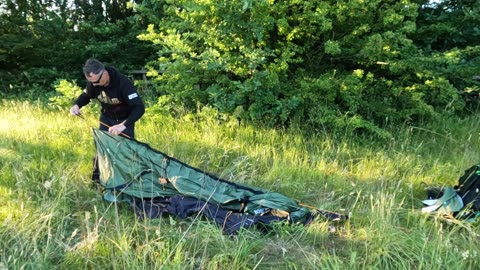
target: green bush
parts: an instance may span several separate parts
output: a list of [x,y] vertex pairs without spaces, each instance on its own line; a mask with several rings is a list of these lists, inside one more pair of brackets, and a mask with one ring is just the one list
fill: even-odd
[[66,109],[71,107],[76,99],[80,94],[83,90],[78,86],[77,86],[75,81],[71,82],[64,80],[58,80],[54,83],[56,94],[49,98],[50,103],[48,104],[55,108],[60,109]]
[[[169,102],[190,110],[197,110],[198,104],[214,106],[221,113],[226,113],[243,120],[257,122],[271,126],[288,125],[293,122],[306,123],[315,127],[360,130],[386,135],[381,130],[385,125],[428,120],[445,113],[450,114],[461,111],[464,105],[458,93],[458,82],[453,79],[465,68],[460,60],[451,57],[451,53],[439,53],[434,57],[425,56],[409,36],[416,31],[415,21],[420,7],[409,1],[393,2],[376,1],[362,2],[340,1],[282,1],[201,2],[184,0],[180,1],[165,1],[165,16],[160,17],[138,38],[151,42],[158,47],[158,59],[149,63],[150,75],[158,84],[157,93],[167,94]],[[162,74],[156,73],[157,69],[164,70]]]

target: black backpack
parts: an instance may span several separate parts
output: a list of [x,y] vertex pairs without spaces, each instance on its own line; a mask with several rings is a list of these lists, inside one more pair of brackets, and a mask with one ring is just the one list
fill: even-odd
[[463,219],[474,220],[478,217],[480,217],[480,164],[471,167],[465,171],[465,173],[458,179],[458,185],[454,186],[455,187],[447,186],[440,188],[429,188],[427,192],[428,199],[422,202],[428,206],[422,208],[422,212],[439,212],[452,215],[454,218]]
[[475,165],[465,171],[464,175],[460,177],[458,185],[454,187],[458,195],[461,197],[465,207],[470,207],[471,212],[480,212],[480,165]]

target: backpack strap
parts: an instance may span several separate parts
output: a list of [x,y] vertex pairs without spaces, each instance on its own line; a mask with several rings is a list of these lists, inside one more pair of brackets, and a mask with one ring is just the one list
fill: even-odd
[[470,168],[464,171],[466,172],[459,178],[458,183],[459,184],[454,187],[456,190],[460,190],[462,189],[464,190],[470,188],[463,185],[468,184],[466,181],[468,179],[474,174],[480,175],[480,165],[475,165]]

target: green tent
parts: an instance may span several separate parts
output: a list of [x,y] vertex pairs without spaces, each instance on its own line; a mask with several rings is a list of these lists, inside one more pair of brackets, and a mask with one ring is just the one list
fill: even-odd
[[[252,221],[266,223],[283,220],[293,223],[306,224],[319,215],[331,220],[342,220],[347,218],[343,215],[328,211],[303,206],[294,200],[278,193],[259,188],[231,182],[218,177],[193,167],[152,148],[147,144],[120,136],[116,136],[97,129],[93,129],[97,157],[100,174],[100,183],[105,189],[104,198],[109,201],[122,200],[134,205],[137,212],[150,217],[158,216],[158,212],[175,214],[184,217],[193,212],[204,211],[207,203],[210,209],[217,209],[209,212],[207,216],[218,221],[222,220],[218,213],[223,213],[227,216],[237,217],[240,225],[236,228],[242,227],[248,218]],[[152,209],[156,210],[156,215],[152,215]],[[176,203],[175,208],[170,204]]]

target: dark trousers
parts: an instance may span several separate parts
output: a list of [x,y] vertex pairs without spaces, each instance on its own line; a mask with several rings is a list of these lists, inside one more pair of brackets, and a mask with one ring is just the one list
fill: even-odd
[[[122,123],[126,119],[113,119],[103,114],[101,114],[100,119],[99,129],[103,131],[107,131],[108,132],[109,127]],[[93,162],[92,181],[97,182],[99,182],[100,176],[100,172],[99,172],[97,156],[95,155],[94,161]],[[135,127],[133,123],[132,125],[128,125],[124,131],[118,136],[123,136],[129,138],[134,139],[135,129]]]

